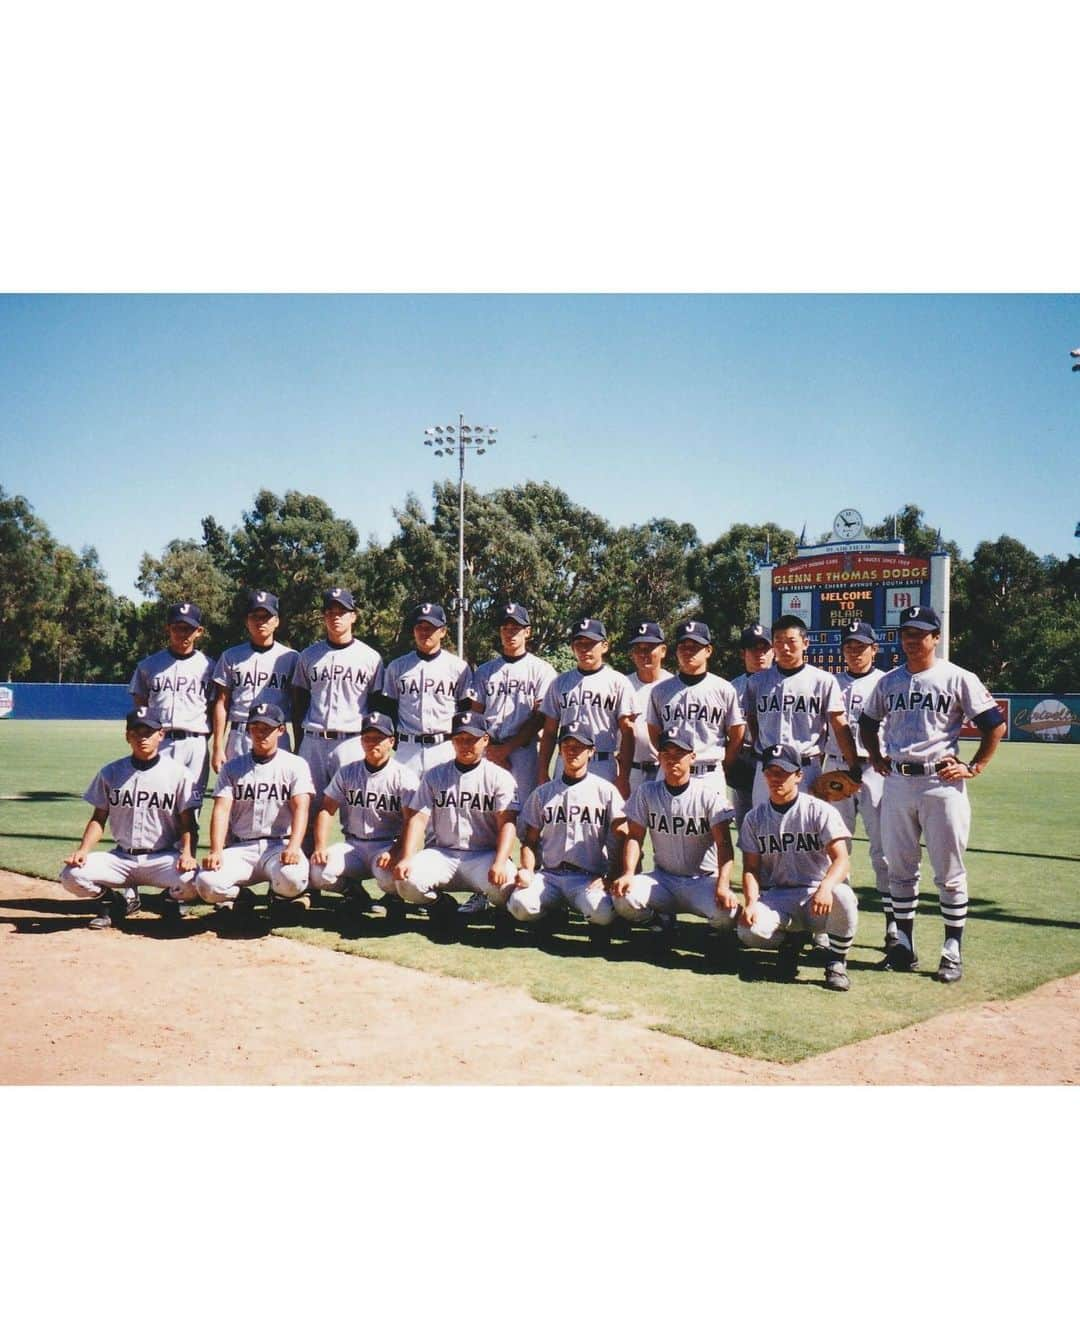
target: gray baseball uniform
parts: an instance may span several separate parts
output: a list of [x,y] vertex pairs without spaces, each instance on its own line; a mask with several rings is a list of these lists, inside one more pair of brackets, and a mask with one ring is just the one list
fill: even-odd
[[213,693],[213,665],[205,654],[197,650],[181,658],[167,648],[142,659],[136,667],[129,686],[132,695],[142,697],[161,722],[167,734],[160,750],[161,755],[171,755],[187,768],[196,781],[199,803],[205,789],[209,772],[208,742],[209,732],[208,712]]
[[337,769],[362,756],[359,732],[370,694],[380,688],[383,669],[381,658],[375,650],[361,640],[353,639],[347,644],[338,647],[323,639],[300,652],[292,679],[292,686],[308,692],[310,700],[303,722],[303,739],[298,751],[310,767],[317,798],[322,796],[327,784]]
[[630,777],[630,788],[632,793],[638,790],[642,784],[656,777],[658,769],[658,758],[649,736],[647,714],[650,696],[656,686],[672,678],[672,673],[661,668],[656,679],[648,683],[643,683],[636,671],[627,676],[633,692],[636,715],[634,721],[634,754]]
[[617,755],[620,739],[619,719],[623,717],[632,717],[635,711],[633,690],[627,677],[606,664],[596,671],[585,673],[575,668],[558,676],[548,687],[542,705],[543,714],[555,720],[559,726],[572,722],[587,724],[592,731],[596,747],[589,765],[589,772],[613,781],[617,772]]
[[[482,711],[493,742],[505,741],[519,731],[533,712],[539,710],[548,687],[557,675],[549,663],[529,652],[520,657],[511,659],[501,655],[481,665],[472,675],[469,694]],[[538,765],[538,741],[534,740],[525,746],[516,748],[508,757],[507,766],[514,777],[520,798],[525,798],[535,785]]]
[[[806,791],[821,772],[821,758],[829,733],[829,715],[845,709],[838,682],[833,674],[808,664],[791,673],[786,673],[775,665],[753,675],[748,683],[747,700],[756,714],[755,746],[759,754],[768,747],[785,744],[793,745],[803,756],[801,791]],[[756,805],[768,800],[768,792],[759,766],[755,780],[753,798]]]
[[437,654],[426,656],[414,650],[394,660],[387,666],[381,687],[384,697],[396,702],[398,736],[397,759],[422,777],[433,768],[453,761],[453,750],[449,737],[453,718],[458,702],[467,698],[471,682],[471,672],[467,662],[442,648]]
[[695,777],[710,776],[712,785],[722,789],[725,785],[722,761],[730,729],[745,722],[738,695],[730,682],[711,673],[690,677],[681,672],[654,688],[649,700],[647,722],[660,730],[683,729],[693,737],[696,759],[693,771]]
[[373,877],[384,894],[395,889],[390,869],[375,867],[375,858],[387,851],[401,835],[404,822],[404,809],[413,807],[419,780],[414,772],[392,757],[383,767],[373,770],[364,759],[350,763],[336,773],[327,786],[325,796],[337,804],[344,841],[329,848],[325,865],[311,864],[311,883],[317,889],[341,891],[347,881]]
[[[250,747],[246,728],[249,710],[258,702],[271,703],[282,709],[287,721],[291,718],[291,689],[300,654],[275,641],[266,649],[257,648],[248,641],[225,650],[219,658],[213,672],[213,682],[229,693],[228,719],[229,724],[225,740],[225,759],[229,760],[247,752]],[[285,747],[288,741],[283,736],[279,748]]]
[[[753,805],[753,787],[739,787],[729,786],[729,794],[734,810],[734,825],[736,832],[741,826],[742,821]],[[745,719],[747,718],[747,696],[750,676],[744,672],[732,678],[730,683],[735,692]],[[754,743],[749,739],[749,723],[739,759],[751,769],[755,769]]]
[[[876,667],[863,675],[855,678],[847,670],[837,674],[847,718],[852,730],[859,758],[864,764],[860,790],[855,796],[831,802],[838,809],[850,831],[854,834],[856,815],[861,815],[868,839],[870,860],[874,871],[878,894],[889,895],[887,862],[885,858],[881,830],[881,806],[885,779],[869,766],[869,755],[859,739],[857,726],[865,701],[884,672]],[[823,770],[846,769],[846,761],[835,752],[835,741],[830,738],[823,762]]]

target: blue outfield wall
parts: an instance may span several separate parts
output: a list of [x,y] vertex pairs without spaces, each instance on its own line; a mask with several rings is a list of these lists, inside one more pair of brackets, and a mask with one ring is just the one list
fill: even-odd
[[133,702],[127,686],[118,684],[73,684],[0,682],[0,717],[23,719],[83,719],[120,720],[130,711]]

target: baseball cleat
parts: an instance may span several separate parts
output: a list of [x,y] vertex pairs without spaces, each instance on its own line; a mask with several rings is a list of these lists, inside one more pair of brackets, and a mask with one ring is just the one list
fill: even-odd
[[836,991],[848,991],[850,987],[850,981],[844,965],[837,963],[826,966],[825,977],[825,988]]
[[233,916],[238,921],[251,920],[255,915],[255,898],[253,892],[248,888],[241,886],[233,904]]
[[434,902],[427,906],[430,936],[435,940],[449,940],[455,935],[458,906],[452,896],[445,892],[439,892]]
[[883,948],[886,954],[896,945],[900,944],[899,936],[895,929],[895,925],[889,925],[886,929],[884,944]]
[[382,895],[381,906],[384,911],[387,925],[401,927],[405,925],[407,914],[407,906],[404,900],[395,892],[388,892]]
[[509,944],[513,938],[517,922],[505,908],[496,908],[494,912],[494,930],[496,944],[505,946]]
[[117,892],[103,898],[101,912],[89,923],[89,927],[96,930],[110,928],[127,916],[136,912],[142,907],[138,893]]
[[801,933],[786,933],[777,954],[777,977],[780,982],[795,982],[798,978],[798,962],[805,940]]
[[457,916],[467,919],[480,916],[488,911],[489,903],[486,895],[482,893],[475,893],[457,908]]
[[191,916],[191,912],[189,906],[165,894],[162,903],[162,917],[164,921],[173,922],[179,922]]
[[612,928],[610,924],[604,925],[589,923],[587,927],[587,933],[590,947],[596,950],[605,950],[610,948],[612,939]]
[[948,957],[942,956],[940,960],[938,970],[931,976],[940,983],[951,983],[959,981],[962,977],[962,961]]
[[919,968],[919,963],[916,953],[902,941],[898,939],[887,951],[886,958],[878,968],[894,972],[914,972]]

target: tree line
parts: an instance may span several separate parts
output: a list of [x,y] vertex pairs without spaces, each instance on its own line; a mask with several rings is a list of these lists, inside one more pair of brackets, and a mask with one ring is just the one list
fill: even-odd
[[[396,532],[387,544],[367,538],[316,494],[258,492],[239,524],[228,528],[212,516],[203,518],[201,539],[173,539],[158,556],[143,553],[136,585],[143,601],[112,593],[94,548],[77,554],[54,538],[26,499],[0,490],[0,680],[126,682],[137,660],[162,645],[165,609],[173,602],[193,599],[204,611],[204,647],[213,654],[246,638],[242,597],[247,588],[271,589],[282,597],[282,640],[300,648],[322,636],[321,593],[331,585],[348,586],[357,598],[359,634],[388,659],[412,646],[407,612],[418,599],[450,602],[457,583],[457,488],[449,480],[434,486],[431,514],[413,493],[395,513]],[[739,667],[738,632],[758,617],[758,562],[784,563],[796,554],[796,534],[772,522],[738,523],[711,542],[704,543],[693,526],[664,517],[616,528],[548,482],[532,482],[483,494],[467,488],[465,502],[466,588],[471,604],[466,630],[466,655],[474,664],[494,654],[493,611],[509,599],[524,601],[533,617],[533,647],[562,670],[572,663],[565,641],[569,626],[584,614],[603,618],[619,651],[631,622],[647,616],[669,627],[690,615],[707,621],[715,635],[715,669],[732,675]],[[994,690],[1080,691],[1080,559],[1037,555],[1011,536],[981,542],[968,560],[913,503],[908,505],[866,531],[875,538],[902,537],[907,554],[924,557],[940,546],[952,554],[952,659],[976,672]]]

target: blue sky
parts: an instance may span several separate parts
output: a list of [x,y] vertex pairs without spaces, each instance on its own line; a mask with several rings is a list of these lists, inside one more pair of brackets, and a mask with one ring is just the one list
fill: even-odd
[[469,464],[469,481],[484,490],[534,478],[551,480],[578,502],[621,524],[664,515],[691,522],[708,541],[737,521],[771,521],[812,534],[827,530],[838,506],[856,506],[871,521],[912,500],[969,554],[979,540],[1010,533],[1041,554],[1074,552],[1080,493],[1073,485],[1080,442],[1080,374],[1071,374],[1068,350],[1080,344],[1080,299],[1070,296],[220,296],[9,296],[0,298],[0,484],[25,496],[63,544],[96,546],[114,589],[132,595],[141,552],[157,553],[173,536],[198,537],[206,513],[232,526],[260,487],[318,493],[365,534],[391,535],[393,510],[411,489],[429,503],[432,481],[448,472],[422,443],[424,426],[455,416],[499,426],[499,447]]

